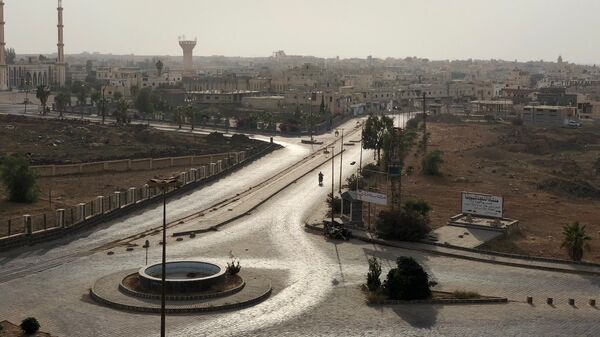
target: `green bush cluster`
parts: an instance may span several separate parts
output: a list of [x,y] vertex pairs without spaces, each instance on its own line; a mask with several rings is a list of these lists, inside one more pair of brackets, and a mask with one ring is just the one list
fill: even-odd
[[426,176],[437,176],[441,175],[440,167],[443,162],[442,151],[436,150],[426,154],[422,161],[422,174]]
[[397,260],[397,267],[390,270],[384,283],[383,286],[390,299],[397,300],[417,300],[430,298],[432,295],[429,282],[429,276],[424,270],[418,262],[411,257],[399,257]]
[[34,334],[38,332],[40,327],[40,325],[36,318],[30,317],[23,320],[20,325],[21,329],[27,334]]
[[39,191],[34,173],[30,170],[28,162],[24,158],[16,156],[11,156],[3,159],[0,166],[0,176],[9,196],[9,200],[15,202],[31,203],[37,200]]
[[385,239],[390,239],[404,241],[418,241],[424,238],[430,229],[429,226],[430,221],[428,215],[431,208],[424,200],[407,200],[400,210],[385,210],[380,212],[376,225],[377,235]]
[[229,263],[228,261],[226,271],[228,275],[237,275],[241,270],[241,266],[239,261],[233,260]]

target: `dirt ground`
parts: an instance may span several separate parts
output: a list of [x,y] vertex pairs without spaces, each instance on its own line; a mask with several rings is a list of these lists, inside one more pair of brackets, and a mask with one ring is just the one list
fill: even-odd
[[242,137],[225,141],[211,141],[210,137],[203,135],[193,135],[162,131],[139,125],[118,126],[112,125],[103,125],[80,120],[39,119],[13,115],[0,115],[0,155],[19,153],[27,156],[31,165],[60,164],[76,163],[108,160],[197,155],[235,151],[261,146],[262,142]]
[[520,231],[506,240],[491,243],[485,248],[515,253],[560,258],[569,258],[560,247],[562,239],[562,227],[569,222],[580,221],[587,226],[587,231],[592,238],[590,251],[583,259],[600,263],[600,179],[595,164],[600,156],[600,131],[586,128],[574,129],[533,130],[528,127],[496,124],[428,123],[428,129],[431,134],[429,150],[440,149],[443,153],[442,177],[425,177],[419,174],[421,157],[408,156],[406,165],[415,167],[415,174],[403,178],[403,193],[408,197],[421,198],[429,202],[433,209],[431,213],[432,226],[436,228],[444,225],[450,217],[459,213],[461,191],[486,193],[503,196],[505,200],[505,216],[520,221]]
[[[104,126],[75,121],[42,120],[11,116],[0,116],[0,156],[13,153],[28,154],[32,163],[63,163],[95,161],[122,158],[140,158],[185,155],[197,155],[235,151],[249,150],[266,146],[264,142],[245,138],[213,140],[206,136],[191,136],[141,127],[132,126],[128,127]],[[40,193],[38,201],[32,204],[20,204],[7,201],[4,188],[0,183],[0,235],[4,234],[9,219],[13,219],[13,229],[18,229],[22,224],[22,214],[35,215],[53,211],[59,208],[68,208],[79,203],[92,201],[98,196],[105,196],[117,191],[123,191],[128,188],[143,186],[148,180],[157,176],[167,176],[187,170],[191,167],[178,167],[159,170],[61,176],[57,177],[40,177],[37,181]],[[18,132],[13,133],[13,129],[6,126],[16,126]]]

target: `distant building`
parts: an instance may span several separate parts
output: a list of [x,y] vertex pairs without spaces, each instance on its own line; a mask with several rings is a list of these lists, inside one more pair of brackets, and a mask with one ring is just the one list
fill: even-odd
[[63,13],[62,0],[58,0],[58,44],[57,42],[58,51],[56,60],[49,60],[38,58],[30,58],[27,60],[18,62],[15,64],[7,65],[5,51],[4,28],[5,24],[4,17],[4,1],[0,0],[0,90],[7,90],[16,88],[31,87],[36,87],[40,85],[49,85],[64,86],[66,82],[66,65],[64,55],[63,27]]
[[557,106],[576,106],[577,102],[577,94],[570,94],[566,92],[566,88],[552,87],[547,88],[540,88],[537,94],[537,102],[542,105]]
[[525,124],[547,127],[557,127],[566,125],[569,120],[577,117],[577,109],[574,107],[540,105],[538,106],[527,106],[523,107],[522,118]]

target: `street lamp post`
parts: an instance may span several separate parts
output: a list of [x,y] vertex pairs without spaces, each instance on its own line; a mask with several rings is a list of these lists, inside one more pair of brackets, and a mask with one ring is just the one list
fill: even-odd
[[102,87],[102,124],[106,123],[105,122],[106,106],[105,91],[107,87],[107,84]]
[[30,81],[29,80],[25,81],[25,95],[26,93],[24,104],[24,114],[27,114],[28,97],[30,82]]
[[146,240],[144,245],[143,248],[145,248],[145,265],[149,264],[148,263],[148,249],[150,245],[150,244],[149,240]]
[[331,224],[333,227],[334,223],[334,184],[335,180],[334,173],[334,166],[335,150],[335,146],[331,146],[331,154],[332,158],[331,162],[332,166],[332,177],[331,196]]
[[163,196],[163,219],[162,254],[161,297],[161,337],[165,337],[166,329],[165,323],[166,319],[166,304],[165,300],[166,294],[166,228],[166,196],[167,190],[171,187],[176,187],[178,184],[178,180],[174,176],[169,178],[158,178],[152,179],[147,183],[151,187],[159,188],[162,192]]
[[[343,167],[342,169],[343,161],[344,141],[344,129],[341,129],[341,142],[340,161],[340,170],[339,185],[339,189],[338,191],[341,195],[342,189],[342,179]],[[338,132],[339,131],[336,131],[336,135]]]

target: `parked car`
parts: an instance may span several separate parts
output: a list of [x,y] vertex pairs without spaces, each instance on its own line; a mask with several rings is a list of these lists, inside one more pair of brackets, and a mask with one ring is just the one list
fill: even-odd
[[574,120],[570,120],[567,122],[567,126],[571,128],[577,128],[581,127],[581,123],[578,122]]

